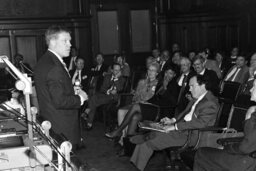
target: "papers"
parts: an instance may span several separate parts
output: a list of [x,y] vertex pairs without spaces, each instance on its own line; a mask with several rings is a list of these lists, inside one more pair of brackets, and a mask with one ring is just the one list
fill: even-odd
[[148,121],[142,121],[144,122],[139,122],[138,126],[143,129],[152,130],[162,132],[166,132],[164,133],[168,132],[164,129],[164,125],[158,122]]

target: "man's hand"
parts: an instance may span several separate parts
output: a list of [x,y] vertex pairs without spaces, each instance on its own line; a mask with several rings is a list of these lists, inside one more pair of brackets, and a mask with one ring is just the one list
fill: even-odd
[[164,125],[168,125],[172,124],[176,122],[176,119],[175,118],[171,118],[171,119],[167,117],[165,117],[161,119],[160,122],[161,123]]
[[117,90],[115,89],[114,89],[110,91],[110,94],[114,95],[117,94]]
[[171,131],[174,131],[175,129],[175,128],[174,124],[169,125],[163,127],[163,128],[165,131],[167,133]]
[[88,100],[88,96],[85,91],[84,91],[80,89],[77,93],[77,95],[78,95],[83,98],[84,101]]

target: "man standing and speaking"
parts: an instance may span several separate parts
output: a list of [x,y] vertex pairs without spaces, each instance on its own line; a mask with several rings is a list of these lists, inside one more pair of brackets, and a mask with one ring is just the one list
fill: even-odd
[[80,143],[81,139],[80,134],[79,123],[78,110],[84,101],[88,99],[87,94],[83,90],[79,90],[75,93],[70,76],[66,67],[65,63],[63,62],[63,58],[68,57],[70,52],[71,44],[71,37],[70,33],[66,28],[59,26],[52,26],[47,29],[45,36],[46,42],[48,46],[48,49],[44,55],[40,59],[35,68],[35,85],[39,103],[40,112],[39,114],[42,119],[50,121],[52,125],[52,131],[51,135],[55,138],[59,135],[63,136],[69,140],[72,144],[74,150],[76,150]]

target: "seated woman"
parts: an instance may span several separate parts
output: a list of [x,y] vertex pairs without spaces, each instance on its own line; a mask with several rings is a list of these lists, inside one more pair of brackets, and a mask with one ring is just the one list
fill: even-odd
[[[205,147],[199,148],[195,155],[194,166],[194,170],[199,171],[207,171],[228,170],[232,171],[255,170],[256,164],[254,158],[249,157],[249,153],[250,153],[256,150],[256,106],[251,106],[247,111],[245,118],[244,127],[244,136],[241,142],[237,142],[227,146],[223,150],[209,147]],[[251,93],[251,100],[256,102],[256,80],[254,80],[253,86],[250,91]]]
[[4,106],[9,110],[14,110],[18,112],[19,114],[24,115],[25,115],[25,108],[22,106],[25,106],[24,103],[23,95],[22,92],[18,91],[17,89],[13,89],[12,91],[11,89],[11,93],[10,97],[11,96],[8,101],[4,102],[3,105]]
[[[148,69],[146,78],[139,81],[135,92],[132,100],[132,104],[128,105],[123,107],[118,110],[118,125],[120,125],[129,109],[134,103],[144,102],[150,99],[155,93],[156,87],[158,82],[157,77],[159,69],[159,64],[154,62],[147,65]],[[126,132],[124,129],[123,134],[123,135],[127,133]],[[121,142],[120,142],[121,144],[123,143]]]
[[177,102],[177,99],[179,91],[177,83],[174,78],[176,74],[173,68],[170,67],[166,69],[165,74],[163,79],[158,85],[154,96],[146,102],[144,103],[136,103],[131,106],[120,126],[115,130],[112,132],[104,134],[109,138],[119,137],[123,129],[127,126],[128,126],[128,130],[127,135],[135,135],[136,133],[137,126],[138,122],[142,120],[142,119],[156,117],[153,115],[146,115],[144,114],[149,112],[143,112],[146,110],[144,105],[143,104],[151,103],[159,105],[164,105],[175,106]]

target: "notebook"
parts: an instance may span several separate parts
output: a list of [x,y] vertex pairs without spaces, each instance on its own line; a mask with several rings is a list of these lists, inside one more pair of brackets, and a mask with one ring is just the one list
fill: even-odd
[[150,121],[142,121],[144,122],[139,122],[138,126],[143,129],[152,130],[162,132],[167,132],[165,131],[167,130],[163,129],[164,125],[162,123]]

